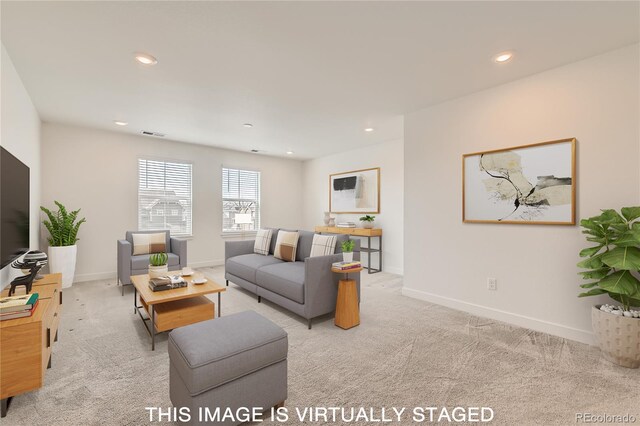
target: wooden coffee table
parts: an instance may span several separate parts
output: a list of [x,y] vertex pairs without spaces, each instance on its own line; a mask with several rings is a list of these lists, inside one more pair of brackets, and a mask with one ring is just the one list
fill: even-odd
[[[151,349],[155,350],[155,335],[160,332],[168,331],[175,328],[215,318],[215,304],[204,295],[218,293],[218,318],[221,314],[221,293],[227,289],[207,278],[207,282],[203,284],[193,284],[190,277],[185,277],[188,283],[187,287],[155,292],[149,288],[149,275],[136,275],[130,277],[134,287],[134,313],[138,313],[151,337]],[[143,309],[148,316],[146,319],[142,314]],[[140,297],[140,306],[138,302],[138,293]],[[151,326],[146,326],[148,321]]]

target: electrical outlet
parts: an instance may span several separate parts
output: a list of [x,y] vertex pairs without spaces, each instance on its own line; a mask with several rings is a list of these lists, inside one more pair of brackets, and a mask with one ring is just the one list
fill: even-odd
[[487,289],[489,290],[496,291],[497,289],[497,279],[495,278],[487,278]]

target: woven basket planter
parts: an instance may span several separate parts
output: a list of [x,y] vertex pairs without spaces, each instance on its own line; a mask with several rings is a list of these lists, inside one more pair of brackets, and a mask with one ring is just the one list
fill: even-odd
[[640,367],[640,318],[632,318],[611,314],[600,310],[600,305],[597,305],[592,308],[592,326],[602,352],[606,359],[618,365],[630,368],[636,368]]

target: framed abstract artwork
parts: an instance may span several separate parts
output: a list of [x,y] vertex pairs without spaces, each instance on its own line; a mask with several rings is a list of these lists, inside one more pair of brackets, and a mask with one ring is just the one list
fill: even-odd
[[329,211],[333,213],[350,213],[355,214],[366,213],[372,213],[376,214],[380,212],[380,167],[333,174],[329,175]]
[[473,223],[543,224],[550,225],[575,225],[576,221],[576,138],[571,138],[510,148],[467,154],[463,155],[463,193],[462,208],[464,222]]

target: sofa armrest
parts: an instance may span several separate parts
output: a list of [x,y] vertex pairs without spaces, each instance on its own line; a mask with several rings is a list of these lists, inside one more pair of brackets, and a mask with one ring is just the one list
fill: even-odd
[[249,254],[254,253],[255,240],[244,240],[240,241],[225,241],[225,262],[229,258],[245,254]]
[[177,255],[179,258],[179,263],[181,268],[187,267],[187,240],[174,237],[170,237],[170,252]]
[[118,274],[118,278],[123,285],[131,284],[130,275],[131,277],[131,266],[132,246],[130,242],[126,240],[117,240],[117,258]]
[[[343,257],[342,252],[334,255],[311,257],[305,259],[305,312],[307,318],[311,318],[331,312],[335,310],[338,284],[339,280],[344,277],[331,271],[331,265],[335,262],[342,261]],[[358,297],[360,297],[360,273],[352,274],[350,278],[356,280],[356,284],[358,291]],[[354,260],[360,260],[360,252],[354,251]]]

